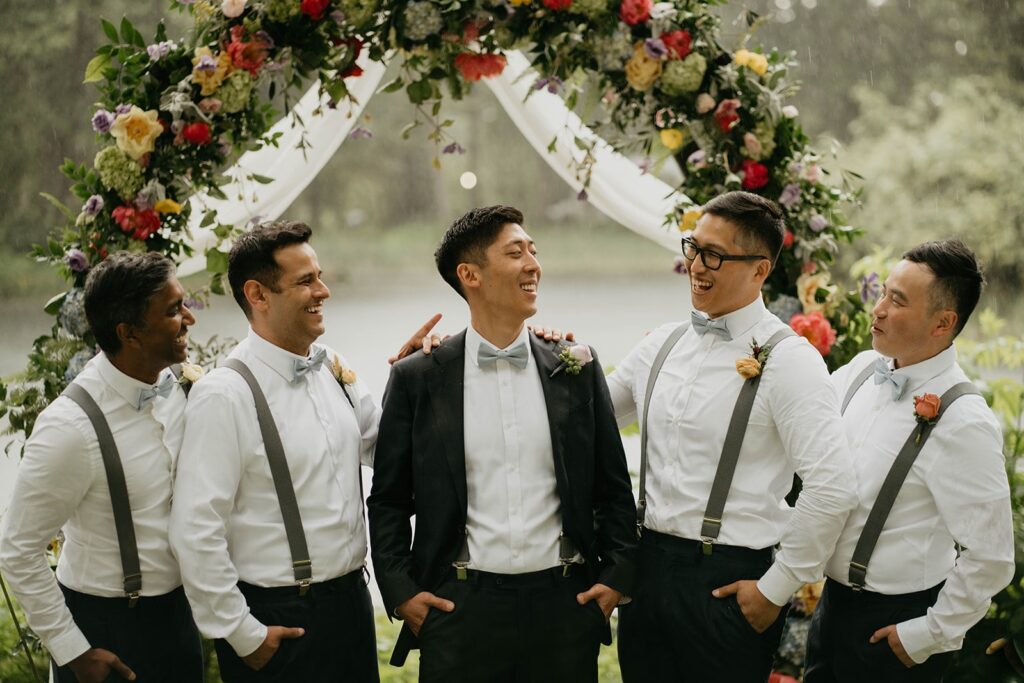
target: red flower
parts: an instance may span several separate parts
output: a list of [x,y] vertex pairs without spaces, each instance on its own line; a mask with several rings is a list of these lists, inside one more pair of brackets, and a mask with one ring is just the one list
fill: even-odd
[[777,672],[772,672],[769,678],[768,683],[798,683],[797,679],[787,675]]
[[828,354],[837,337],[835,330],[820,311],[807,314],[795,314],[790,320],[790,327],[799,335],[805,337],[824,357]]
[[326,10],[330,3],[330,0],[301,0],[300,10],[303,13],[310,17],[313,21],[317,21],[321,20]]
[[[462,41],[463,44],[469,44],[477,40],[483,27],[483,22],[474,20],[471,20],[466,22],[463,28]],[[571,4],[571,0],[568,0],[568,4],[566,5]]]
[[487,54],[461,53],[455,57],[454,64],[464,78],[470,81],[476,81],[501,74],[506,65],[507,61],[503,55],[497,54]]
[[359,66],[355,64],[352,64],[341,72],[341,78],[353,78],[361,76],[363,73],[363,69]]
[[196,122],[185,126],[182,130],[181,134],[184,140],[196,145],[202,145],[209,144],[212,140],[210,129],[209,125],[203,122]]
[[788,229],[784,231],[783,248],[790,248],[793,244],[795,240],[795,234]]
[[760,188],[766,185],[769,180],[769,172],[767,166],[747,158],[743,163],[743,167],[744,177],[742,185],[745,190],[752,190]]
[[572,0],[542,0],[545,7],[553,11],[559,11],[568,9],[572,5]]
[[723,133],[728,133],[739,119],[739,115],[735,112],[742,106],[740,100],[736,99],[723,99],[719,103],[713,115],[720,128]]
[[158,213],[152,209],[145,209],[140,211],[134,208],[126,206],[119,206],[112,211],[112,216],[124,233],[130,233],[134,239],[145,240],[160,228],[160,219]]
[[689,32],[685,29],[668,32],[661,34],[660,38],[668,49],[671,58],[676,59],[683,59],[689,55],[691,51],[692,38]]
[[226,49],[234,66],[239,69],[247,70],[255,77],[259,68],[267,58],[269,47],[264,41],[257,39],[243,42],[244,29],[242,25],[236,25],[231,28],[231,41],[227,44]]
[[650,13],[653,4],[651,0],[623,0],[621,5],[619,14],[622,21],[631,26],[646,22],[650,17]]

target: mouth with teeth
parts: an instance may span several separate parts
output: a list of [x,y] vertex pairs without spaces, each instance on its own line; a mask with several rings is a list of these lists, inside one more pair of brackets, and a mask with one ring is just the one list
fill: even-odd
[[707,293],[714,286],[713,282],[696,277],[691,273],[691,289],[693,293],[699,295]]
[[528,294],[537,295],[538,282],[520,283],[520,289]]
[[179,334],[175,339],[175,344],[181,347],[187,347],[188,343],[188,328],[183,328]]
[[312,306],[305,307],[304,310],[305,312],[316,315],[321,315],[323,306],[322,301]]

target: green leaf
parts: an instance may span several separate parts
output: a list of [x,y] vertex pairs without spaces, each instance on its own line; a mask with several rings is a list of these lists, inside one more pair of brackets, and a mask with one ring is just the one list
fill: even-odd
[[226,294],[223,282],[223,273],[217,273],[211,280],[210,289],[213,294],[222,295]]
[[211,273],[216,274],[222,274],[227,272],[228,268],[228,255],[216,249],[211,249],[206,252],[206,270]]
[[83,83],[87,84],[103,80],[104,76],[103,72],[111,65],[111,58],[109,54],[99,54],[90,60],[86,68]]
[[205,212],[199,227],[207,227],[214,223],[216,219],[216,210],[211,210],[206,212]]
[[75,214],[58,199],[54,196],[45,192],[39,192],[40,196],[56,208],[70,221],[74,222],[76,218]]
[[269,184],[274,182],[276,180],[274,178],[258,174],[252,174],[248,177],[254,181],[261,184]]
[[122,18],[120,25],[120,34],[122,42],[129,45],[132,44],[135,30],[128,18],[126,16]]
[[116,27],[109,21],[101,18],[100,20],[103,31],[109,40],[115,44],[119,42],[118,33]]
[[431,98],[433,90],[432,86],[429,80],[425,79],[411,83],[406,89],[410,100],[413,104],[419,104],[424,102]]
[[56,315],[68,293],[69,292],[61,292],[53,297],[45,304],[44,309],[45,312],[51,315]]
[[379,92],[390,93],[395,92],[401,89],[404,83],[401,77],[397,77],[391,81],[380,89]]

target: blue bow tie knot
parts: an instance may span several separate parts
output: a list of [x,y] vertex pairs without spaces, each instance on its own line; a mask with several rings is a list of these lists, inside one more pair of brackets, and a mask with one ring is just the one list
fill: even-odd
[[481,368],[487,365],[493,365],[500,359],[508,362],[521,370],[526,368],[528,363],[528,350],[524,341],[509,349],[505,350],[498,350],[485,343],[480,344],[478,352],[478,364]]
[[176,380],[171,373],[166,373],[157,384],[140,390],[137,406],[137,411],[142,411],[144,407],[150,403],[158,396],[165,398],[170,395]]
[[721,319],[712,320],[697,311],[691,311],[691,324],[695,332],[702,337],[709,332],[713,333],[726,341],[732,341],[732,336],[729,331],[725,320]]
[[323,364],[326,358],[326,349],[321,348],[309,358],[294,359],[293,368],[293,382],[297,382],[309,373],[315,373],[319,371]]
[[891,384],[892,396],[892,401],[898,401],[904,393],[909,379],[906,375],[895,375],[893,371],[889,367],[888,362],[882,358],[878,358],[875,363],[874,370],[874,381],[877,386],[887,382]]

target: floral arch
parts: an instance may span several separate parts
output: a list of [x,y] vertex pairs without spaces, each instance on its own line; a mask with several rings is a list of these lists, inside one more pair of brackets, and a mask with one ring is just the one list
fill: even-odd
[[[859,232],[845,223],[842,209],[857,198],[844,177],[831,182],[786,98],[795,91],[792,54],[725,49],[720,42],[720,21],[711,8],[722,0],[390,0],[174,0],[173,9],[191,14],[195,24],[189,37],[171,41],[161,23],[150,42],[128,21],[102,23],[107,39],[86,68],[85,82],[97,85],[101,98],[90,120],[101,148],[92,160],[64,164],[78,208],[46,195],[64,214],[65,224],[34,256],[60,269],[71,287],[46,305],[58,318],[51,334],[37,340],[22,382],[0,397],[15,431],[30,432],[36,416],[93,353],[81,303],[81,287],[90,267],[118,249],[163,251],[189,271],[206,269],[212,278],[206,292],[223,293],[227,262],[225,246],[253,215],[279,216],[347,136],[359,110],[374,93],[404,92],[416,111],[410,128],[422,128],[437,147],[437,157],[460,151],[442,114],[444,99],[461,97],[479,80],[489,84],[531,142],[580,193],[620,223],[670,247],[697,221],[702,203],[724,191],[743,188],[780,202],[788,227],[782,258],[764,290],[771,309],[812,340],[832,368],[847,362],[867,341],[868,317],[857,293],[842,295],[829,280],[828,267],[841,245]],[[674,159],[683,173],[683,183],[673,189],[622,155],[645,156],[647,165]],[[400,62],[399,76],[378,89],[386,63]],[[271,102],[283,102],[287,116],[277,122]],[[759,19],[747,14],[751,31]]]

